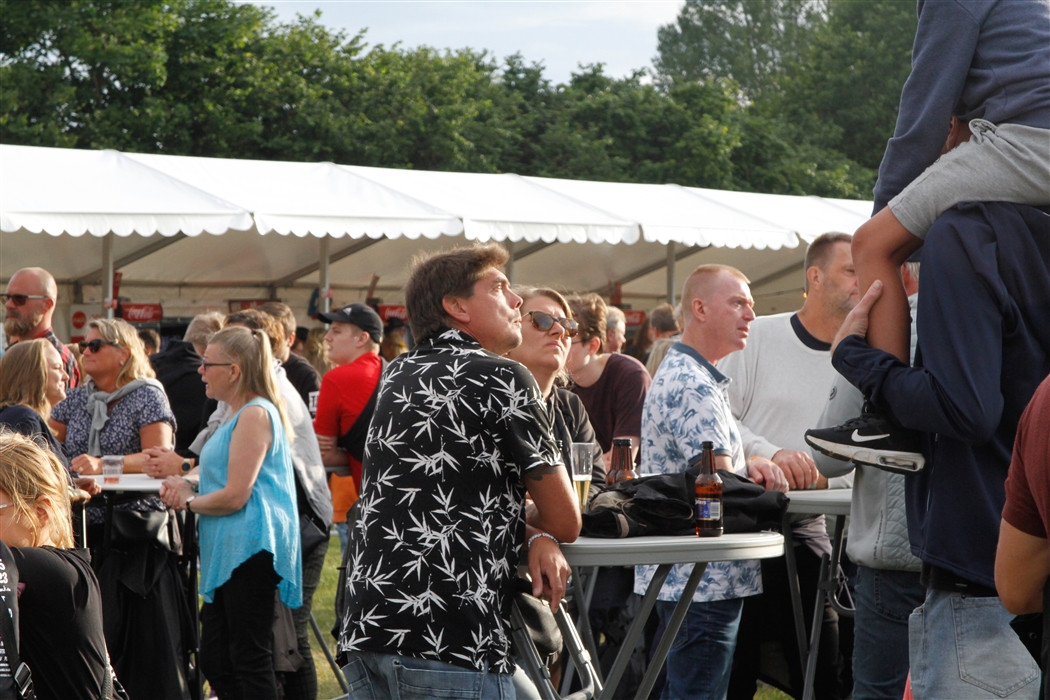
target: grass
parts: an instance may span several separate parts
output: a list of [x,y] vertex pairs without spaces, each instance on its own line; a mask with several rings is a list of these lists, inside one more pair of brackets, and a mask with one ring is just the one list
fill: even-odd
[[[332,537],[329,546],[320,582],[313,599],[313,613],[333,655],[335,655],[335,642],[329,633],[335,621],[334,603],[338,571],[340,560],[340,547],[338,537]],[[322,650],[318,647],[316,638],[311,635],[311,646],[318,677],[318,700],[329,700],[339,697],[342,691]],[[760,683],[754,700],[791,700],[791,698],[777,689]]]
[[[334,605],[338,572],[341,557],[339,537],[333,536],[330,541],[320,581],[314,595],[312,608],[314,616],[333,655],[336,654],[336,644],[330,633],[335,621]],[[317,644],[317,640],[311,633],[311,648],[318,679],[318,700],[329,700],[340,696],[342,692],[337,680],[322,650]]]

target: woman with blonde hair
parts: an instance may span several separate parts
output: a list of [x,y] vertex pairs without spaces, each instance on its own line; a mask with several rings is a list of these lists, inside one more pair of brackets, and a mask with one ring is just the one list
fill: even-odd
[[[9,431],[0,431],[0,539],[11,550],[0,553],[6,564],[13,563],[19,584],[17,598],[21,661],[30,668],[37,699],[42,700],[93,700],[113,696],[113,678],[103,633],[102,607],[99,586],[84,551],[71,549],[73,542],[65,470],[54,455],[23,436]],[[5,603],[0,602],[0,614],[6,614]]]
[[60,355],[51,343],[43,339],[19,342],[11,347],[0,359],[0,424],[25,436],[44,441],[68,468],[68,461],[46,422],[50,416],[52,407],[66,398],[66,388],[69,378]]
[[327,332],[326,328],[322,326],[313,328],[309,330],[305,344],[304,357],[322,376],[334,367],[333,363],[328,358],[326,342],[324,340]]
[[[188,623],[189,609],[185,604],[178,573],[179,542],[168,535],[177,525],[157,496],[146,496],[115,503],[110,538],[106,542],[105,507],[95,499],[87,508],[88,540],[94,550],[93,563],[105,595],[106,635],[115,668],[131,697],[148,697],[154,700],[186,700],[190,682],[183,662],[182,631]],[[76,473],[99,474],[102,455],[124,456],[124,472],[141,472],[148,459],[145,448],[172,446],[175,420],[162,385],[156,380],[135,328],[123,320],[96,319],[89,322],[85,341],[79,343],[83,351],[82,366],[87,379],[53,408],[49,423]]]
[[101,456],[106,455],[123,455],[125,472],[141,472],[148,459],[143,449],[156,446],[167,447],[172,445],[175,420],[162,385],[157,381],[134,327],[122,320],[95,319],[89,323],[86,339],[80,343],[83,353],[83,368],[89,380],[70,391],[66,399],[53,408],[49,424],[58,439],[64,443],[64,450],[74,470],[81,474],[98,474],[101,470]]
[[231,417],[211,436],[201,452],[199,494],[181,477],[169,476],[162,486],[161,497],[170,507],[199,514],[200,590],[205,602],[201,612],[200,667],[220,698],[277,699],[277,687],[273,667],[272,633],[275,591],[286,606],[297,609],[302,603],[301,558],[298,514],[289,440],[291,430],[277,385],[269,342],[263,331],[231,326],[214,335],[206,348],[200,370],[209,397],[229,404]]

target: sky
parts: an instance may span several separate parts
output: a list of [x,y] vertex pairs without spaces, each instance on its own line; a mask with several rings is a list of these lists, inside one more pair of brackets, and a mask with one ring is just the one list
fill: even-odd
[[402,43],[405,47],[465,48],[486,49],[498,59],[520,51],[527,64],[543,61],[545,77],[556,83],[566,83],[579,64],[604,63],[607,76],[623,77],[640,68],[651,67],[656,52],[658,27],[673,22],[685,0],[258,0],[250,0],[255,4],[273,8],[281,22],[293,21],[296,15],[322,11],[321,22],[328,27],[345,30],[350,37],[367,26],[366,40],[369,45]]

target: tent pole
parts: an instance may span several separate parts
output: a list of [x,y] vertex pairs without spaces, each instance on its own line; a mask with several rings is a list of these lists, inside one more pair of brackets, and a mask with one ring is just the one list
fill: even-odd
[[676,302],[675,295],[675,269],[676,257],[675,242],[672,241],[667,244],[667,258],[666,267],[667,289],[667,295],[668,303],[674,306]]
[[319,280],[321,296],[321,308],[322,312],[327,313],[330,311],[331,299],[328,294],[330,286],[329,272],[330,252],[330,237],[326,235],[320,238]]
[[114,278],[114,263],[112,247],[114,234],[110,232],[103,237],[102,283],[104,294],[104,310],[107,319],[113,319],[115,315],[116,301],[114,298],[114,290],[113,286]]

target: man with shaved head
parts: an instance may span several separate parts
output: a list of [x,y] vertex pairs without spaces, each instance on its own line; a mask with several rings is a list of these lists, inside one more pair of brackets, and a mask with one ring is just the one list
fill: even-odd
[[[748,477],[771,490],[787,491],[787,480],[780,467],[768,459],[745,463],[742,437],[732,413],[727,392],[729,380],[714,366],[729,354],[745,348],[755,315],[747,278],[737,269],[722,265],[702,265],[686,281],[682,296],[683,328],[681,339],[669,350],[652,381],[644,406],[641,430],[641,473],[678,473],[686,470],[690,462],[700,455],[703,441],[713,442],[716,468],[730,470]],[[762,593],[761,571],[757,561],[709,563],[667,658],[667,680],[662,698],[714,699],[726,697],[744,598]],[[656,610],[665,624],[683,593],[692,565],[674,566],[658,596]],[[643,595],[655,573],[656,566],[636,567],[635,592]]]
[[10,278],[5,295],[3,295],[5,311],[4,330],[7,337],[19,340],[47,339],[59,352],[69,378],[69,388],[75,388],[80,382],[80,372],[75,356],[52,332],[52,319],[57,299],[57,285],[52,275],[42,268],[31,267],[18,270]]

